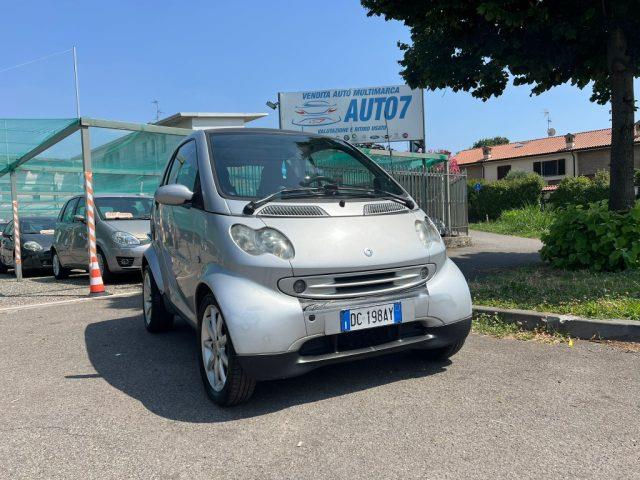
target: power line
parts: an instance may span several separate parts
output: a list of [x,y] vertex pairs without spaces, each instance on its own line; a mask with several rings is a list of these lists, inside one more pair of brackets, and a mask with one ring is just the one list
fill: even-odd
[[72,51],[74,49],[68,49],[66,50],[57,52],[41,57],[11,66],[0,69],[0,73],[2,73],[19,68],[25,66],[56,56],[64,54]]

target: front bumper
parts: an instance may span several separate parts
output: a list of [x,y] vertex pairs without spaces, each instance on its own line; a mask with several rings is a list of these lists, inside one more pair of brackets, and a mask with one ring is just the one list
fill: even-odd
[[44,250],[40,252],[30,252],[25,255],[26,250],[23,249],[22,262],[22,268],[26,270],[37,270],[48,269],[52,268],[52,256],[50,250]]
[[[450,345],[467,337],[471,327],[471,317],[460,321],[433,327],[419,321],[390,326],[383,332],[379,331],[388,327],[381,327],[321,337],[314,343],[314,339],[308,341],[297,351],[267,355],[242,355],[237,357],[245,372],[254,379],[259,381],[286,378],[301,375],[325,365],[361,359],[412,349],[436,349]],[[332,351],[325,351],[333,344]],[[388,341],[383,341],[388,334]],[[404,333],[400,330],[405,327]]]
[[131,248],[118,248],[112,247],[108,249],[103,248],[109,268],[110,272],[115,273],[121,273],[139,270],[142,265],[142,261],[145,251],[149,248],[150,243]]

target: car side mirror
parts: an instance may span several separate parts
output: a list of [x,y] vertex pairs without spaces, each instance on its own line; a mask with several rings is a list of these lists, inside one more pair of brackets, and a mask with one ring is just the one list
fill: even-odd
[[85,223],[86,221],[85,217],[81,215],[74,215],[73,220],[73,222],[81,223]]
[[11,234],[3,232],[2,233],[2,237],[6,238],[10,238],[12,237]]
[[179,206],[192,201],[194,193],[185,186],[180,184],[171,184],[169,185],[165,185],[158,188],[155,193],[154,198],[156,202],[164,205]]

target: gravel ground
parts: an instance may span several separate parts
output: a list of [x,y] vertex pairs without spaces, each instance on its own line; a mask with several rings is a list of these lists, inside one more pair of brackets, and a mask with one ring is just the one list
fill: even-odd
[[576,342],[575,347],[472,335],[460,353],[449,362],[429,364],[406,353],[324,368],[298,378],[260,384],[250,403],[230,409],[217,408],[207,400],[196,367],[197,352],[195,332],[183,324],[165,335],[146,334],[139,311],[140,297],[135,295],[0,313],[0,478],[76,478],[91,479],[154,478],[191,479],[422,478],[442,479],[639,478],[640,460],[640,354],[588,342]]
[[[17,282],[12,272],[8,274],[0,274],[0,309],[8,307],[22,306],[88,297],[89,290],[89,279],[88,274],[81,273],[72,275],[66,280],[57,280],[50,274],[28,274],[21,282]],[[141,290],[141,280],[138,272],[119,276],[105,286],[107,293],[118,293]]]

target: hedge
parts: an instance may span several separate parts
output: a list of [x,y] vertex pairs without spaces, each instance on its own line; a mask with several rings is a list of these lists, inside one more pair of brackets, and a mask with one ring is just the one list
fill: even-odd
[[548,203],[554,207],[561,208],[571,205],[579,205],[586,206],[591,203],[609,199],[609,173],[602,171],[597,173],[593,180],[583,176],[575,177],[565,177],[558,185],[557,190],[552,193],[549,198]]
[[608,210],[606,201],[591,203],[588,207],[570,205],[563,209],[557,211],[555,219],[548,232],[542,236],[543,246],[540,252],[542,258],[555,267],[569,269],[588,269],[596,271],[612,271],[640,267],[640,201],[627,213],[612,212]]
[[[539,205],[541,200],[544,182],[539,175],[531,173],[525,176],[489,182],[481,179],[468,179],[468,188],[469,220],[473,222],[498,219],[503,211],[521,208],[531,205]],[[482,186],[479,191],[475,190],[478,183]]]

